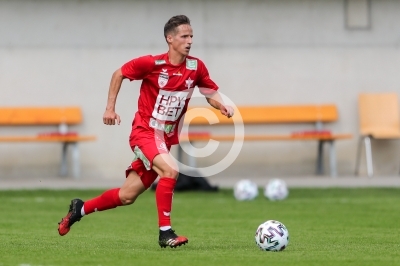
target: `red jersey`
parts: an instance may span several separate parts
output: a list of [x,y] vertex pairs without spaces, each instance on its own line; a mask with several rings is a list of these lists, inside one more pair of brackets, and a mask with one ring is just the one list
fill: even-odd
[[211,79],[204,63],[195,57],[187,56],[185,61],[179,65],[172,65],[169,61],[167,52],[163,54],[154,56],[150,55],[136,58],[126,63],[121,67],[122,75],[131,80],[142,80],[138,102],[138,111],[135,115],[132,125],[134,127],[138,126],[157,131],[158,134],[162,132],[164,133],[165,142],[169,145],[178,144],[179,124],[185,113],[191,96],[196,85],[203,95],[211,95],[219,88]]

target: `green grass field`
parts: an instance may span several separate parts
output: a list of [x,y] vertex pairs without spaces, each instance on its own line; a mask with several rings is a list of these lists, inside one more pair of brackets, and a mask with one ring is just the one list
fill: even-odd
[[[68,235],[60,237],[57,231],[57,223],[67,212],[70,199],[77,196],[87,200],[103,191],[95,190],[54,190],[0,191],[1,208],[0,225],[0,266],[99,265],[208,265],[342,265],[400,265],[400,189],[291,189],[289,198],[281,202],[270,202],[261,195],[256,200],[248,202],[237,202],[229,189],[216,193],[175,193],[173,209],[173,226],[177,233],[185,235],[189,238],[189,244],[175,249],[161,249],[158,245],[157,215],[155,205],[154,193],[150,191],[143,194],[134,205],[97,213],[84,217],[81,222],[75,224]],[[260,251],[254,243],[254,235],[258,225],[269,219],[278,220],[285,224],[290,234],[290,243],[284,252],[270,252]]]

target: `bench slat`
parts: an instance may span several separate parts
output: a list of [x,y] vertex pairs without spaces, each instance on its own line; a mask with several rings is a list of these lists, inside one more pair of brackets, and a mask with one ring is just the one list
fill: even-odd
[[[333,134],[331,135],[319,135],[321,136],[315,135],[300,136],[286,135],[248,135],[244,136],[244,141],[252,141],[287,140],[328,140],[347,139],[352,138],[352,134]],[[189,135],[187,136],[181,136],[180,142],[197,141],[207,141],[211,139],[218,141],[234,141],[236,136],[232,135]]]
[[94,140],[97,138],[94,136],[0,136],[0,142],[71,142],[90,141]]
[[74,124],[78,124],[82,122],[82,115],[80,107],[2,107],[0,110],[0,125],[6,126],[27,125],[57,125],[63,123],[70,125]]
[[[336,105],[332,104],[325,104],[323,105],[295,105],[273,106],[239,106],[235,112],[236,114],[240,112],[244,124],[256,124],[279,123],[304,123],[327,122],[333,122],[338,120],[338,114]],[[217,110],[211,107],[193,107],[188,109],[188,111],[185,116],[185,123],[192,125],[205,125],[217,123],[220,124],[230,124],[240,121],[239,116],[235,114],[232,118],[228,118],[222,115],[219,110]]]

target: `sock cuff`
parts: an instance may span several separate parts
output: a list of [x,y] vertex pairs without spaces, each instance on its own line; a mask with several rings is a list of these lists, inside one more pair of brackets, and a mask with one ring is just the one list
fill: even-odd
[[167,177],[161,177],[157,185],[158,186],[160,185],[167,188],[173,189],[175,187],[176,183],[176,179]]
[[101,211],[113,208],[115,208],[122,205],[121,198],[120,200],[119,194],[120,188],[115,188],[106,191],[102,194],[97,197],[91,199],[86,201],[85,202],[83,206],[83,211],[86,215],[92,213],[96,211]]
[[121,204],[122,206],[121,198],[120,200],[119,194],[120,188],[116,188],[114,189],[113,190],[113,200],[115,204],[120,206]]

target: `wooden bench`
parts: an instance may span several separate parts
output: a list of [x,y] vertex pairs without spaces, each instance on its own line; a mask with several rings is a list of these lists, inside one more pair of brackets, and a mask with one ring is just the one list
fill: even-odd
[[53,143],[60,142],[62,145],[60,176],[66,176],[68,171],[67,156],[68,145],[72,147],[72,156],[73,176],[77,179],[80,175],[79,158],[80,158],[78,146],[78,142],[95,140],[95,136],[84,136],[77,134],[79,133],[69,131],[68,126],[82,124],[82,113],[80,107],[2,107],[0,110],[0,126],[7,127],[34,126],[43,126],[43,128],[51,126],[55,126],[52,132],[42,132],[35,135],[21,135],[13,134],[12,136],[0,135],[0,142],[5,142],[9,143],[14,142],[30,142]]
[[[323,148],[325,143],[329,143],[330,173],[331,177],[336,177],[337,173],[335,143],[336,140],[353,138],[351,134],[336,134],[324,129],[324,124],[338,121],[338,114],[337,107],[331,103],[325,105],[296,105],[274,106],[239,106],[235,111],[235,115],[230,119],[220,114],[220,111],[210,107],[195,107],[189,108],[184,120],[185,126],[191,125],[188,134],[181,134],[180,142],[183,144],[190,142],[214,140],[219,141],[235,141],[235,134],[212,134],[210,131],[210,124],[234,126],[234,123],[244,124],[245,132],[243,137],[244,141],[318,141],[316,172],[319,176],[324,173],[323,164]],[[314,124],[313,130],[300,131],[282,134],[250,134],[246,133],[246,127],[253,125],[264,126],[269,124]],[[182,161],[183,153],[181,147],[178,151],[178,160]],[[195,167],[195,160],[192,158],[189,164],[191,167]],[[201,132],[192,129],[194,128],[201,128]]]

